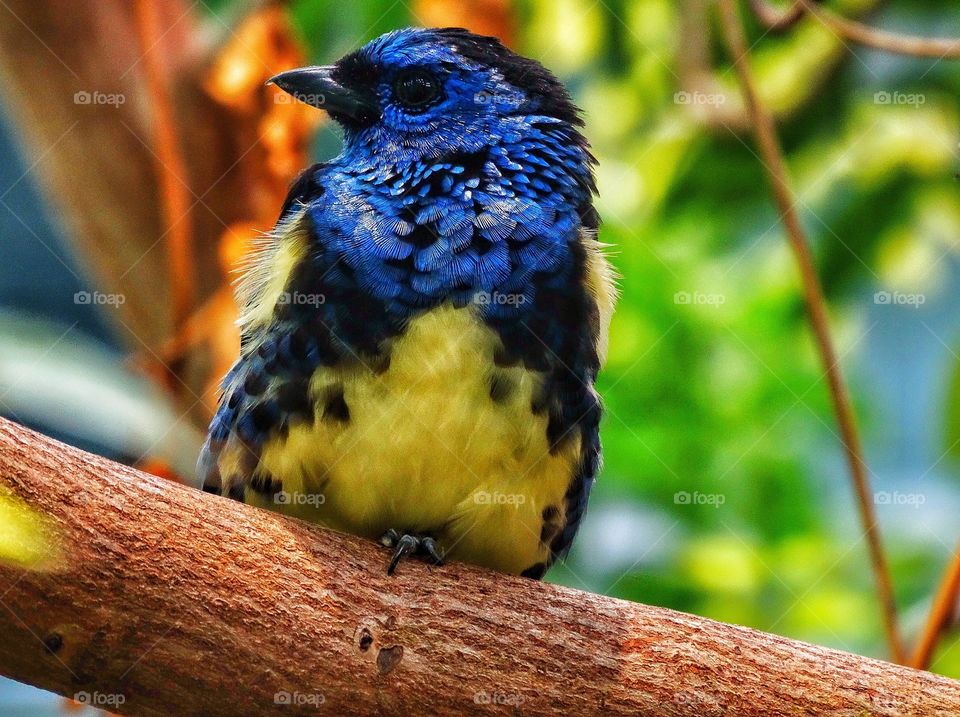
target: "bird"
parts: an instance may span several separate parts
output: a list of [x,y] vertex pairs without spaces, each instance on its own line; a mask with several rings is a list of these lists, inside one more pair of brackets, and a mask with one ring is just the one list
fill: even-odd
[[607,351],[610,318],[616,301],[616,277],[598,235],[595,165],[581,115],[563,84],[539,62],[515,53],[498,40],[458,28],[406,28],[382,35],[330,65],[288,69],[269,80],[282,91],[329,114],[343,132],[340,155],[305,169],[293,183],[273,230],[258,239],[236,284],[241,338],[239,358],[221,382],[221,396],[197,464],[204,490],[381,542],[390,549],[389,575],[408,555],[438,565],[450,558],[537,580],[567,552],[580,525],[600,466],[601,399],[594,385]]

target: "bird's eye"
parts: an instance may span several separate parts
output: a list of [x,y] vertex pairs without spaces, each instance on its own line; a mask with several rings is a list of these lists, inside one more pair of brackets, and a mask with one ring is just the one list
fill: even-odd
[[394,83],[394,95],[398,102],[407,109],[414,110],[423,110],[441,98],[441,87],[439,81],[432,75],[422,70],[414,70],[401,74]]

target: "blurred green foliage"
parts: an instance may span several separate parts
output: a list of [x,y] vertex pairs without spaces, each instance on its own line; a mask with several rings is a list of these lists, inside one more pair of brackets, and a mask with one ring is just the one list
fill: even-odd
[[[720,46],[714,18],[708,14],[683,35],[680,3],[669,0],[608,0],[596,4],[565,0],[516,1],[521,34],[516,49],[542,60],[566,81],[584,111],[598,159],[602,236],[622,277],[622,299],[613,324],[609,361],[600,385],[609,410],[604,426],[605,466],[582,537],[568,562],[552,571],[550,579],[627,598],[664,605],[867,654],[885,654],[873,582],[822,373],[808,333],[797,274],[747,129],[732,122],[742,109],[734,76]],[[955,181],[960,63],[903,58],[846,46],[831,32],[808,18],[785,34],[770,34],[748,22],[761,94],[779,116],[783,143],[831,308],[834,331],[845,364],[860,365],[876,291],[923,293],[929,305],[950,297],[949,269],[960,235],[960,196]],[[328,62],[383,31],[418,22],[404,3],[299,0],[293,4],[297,22],[316,62]],[[920,624],[955,534],[913,541],[886,523],[899,604],[912,631]],[[887,28],[947,36],[960,26],[960,8],[941,3],[899,0],[869,19]],[[884,436],[873,383],[854,370],[852,389],[872,444]],[[695,89],[680,79],[699,42],[708,63],[707,85]],[[953,443],[960,435],[960,410],[924,430]],[[947,640],[936,668],[960,677],[960,651]],[[845,0],[832,6],[849,15],[881,7],[875,0]],[[949,375],[929,382],[940,397],[948,395]],[[960,379],[953,379],[953,407],[960,406]],[[916,519],[903,508],[895,517],[905,523]]]

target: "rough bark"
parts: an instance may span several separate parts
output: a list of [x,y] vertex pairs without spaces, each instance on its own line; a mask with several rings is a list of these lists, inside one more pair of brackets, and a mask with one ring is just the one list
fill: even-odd
[[44,515],[46,557],[29,569],[0,564],[0,673],[130,715],[477,715],[498,712],[527,715],[774,716],[785,715],[960,715],[960,683],[946,678],[707,619],[453,564],[438,568],[405,562],[394,578],[385,576],[386,553],[374,544],[196,491],[82,452],[5,421],[0,421],[0,493]]

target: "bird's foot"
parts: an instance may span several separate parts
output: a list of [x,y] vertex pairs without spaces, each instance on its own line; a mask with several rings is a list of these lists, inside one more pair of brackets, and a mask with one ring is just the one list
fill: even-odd
[[395,549],[387,570],[388,575],[392,575],[400,561],[405,557],[411,555],[422,557],[429,562],[435,565],[443,565],[443,556],[434,538],[429,536],[406,533],[401,533],[393,529],[388,529],[379,540],[384,546]]

